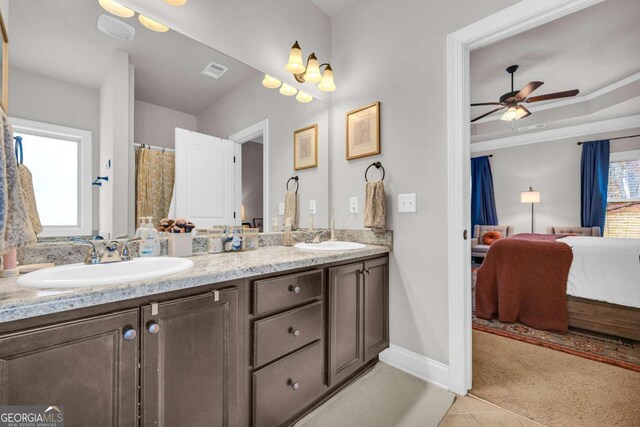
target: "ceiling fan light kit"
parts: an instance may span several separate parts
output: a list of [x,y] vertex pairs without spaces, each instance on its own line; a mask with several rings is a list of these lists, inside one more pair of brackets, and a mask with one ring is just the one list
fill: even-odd
[[506,108],[508,110],[501,116],[501,120],[510,122],[527,117],[532,114],[529,110],[519,103],[530,103],[576,96],[580,91],[577,89],[532,97],[528,96],[545,83],[541,81],[532,81],[519,91],[514,91],[514,75],[520,66],[512,65],[505,70],[511,75],[511,91],[504,94],[500,97],[498,102],[475,103],[470,106],[499,106],[496,108],[471,120],[472,123]]

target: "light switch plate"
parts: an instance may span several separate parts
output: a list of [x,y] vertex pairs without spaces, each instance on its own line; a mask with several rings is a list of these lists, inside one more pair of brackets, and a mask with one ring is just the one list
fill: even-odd
[[398,194],[398,212],[403,213],[408,213],[417,212],[416,196],[415,192],[410,194]]
[[316,200],[310,200],[309,203],[309,213],[312,214],[316,214]]
[[349,202],[349,213],[352,214],[357,214],[358,212],[358,197],[350,197]]
[[278,205],[278,215],[284,215],[285,213],[285,203],[281,202]]

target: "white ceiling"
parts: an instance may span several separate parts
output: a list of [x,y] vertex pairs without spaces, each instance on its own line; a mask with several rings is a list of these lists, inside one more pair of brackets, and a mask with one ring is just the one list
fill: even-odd
[[337,15],[341,12],[347,7],[357,0],[311,0],[314,4],[330,17],[333,17]]
[[[580,99],[586,99],[590,94],[640,72],[640,0],[608,0],[599,4],[471,53],[471,103],[494,102],[503,94],[510,91],[510,78],[504,69],[513,64],[518,64],[520,68],[515,75],[515,90],[519,90],[529,82],[537,80],[545,83],[530,96],[574,89],[580,89]],[[534,125],[543,114],[536,115],[535,108],[547,104],[562,106],[562,101],[555,100],[526,105],[534,114],[518,121],[516,127]],[[508,127],[479,122],[473,126],[475,134],[508,132]],[[490,106],[471,107],[471,119],[491,110]],[[612,107],[613,97],[609,96],[611,100],[608,104],[591,102],[604,109]],[[634,91],[633,96],[640,96],[638,85],[629,85],[629,89]],[[617,108],[619,114],[624,114],[625,109]],[[547,115],[546,124],[554,120]],[[493,118],[499,118],[501,113],[494,113]],[[581,111],[576,103],[576,112]]]
[[[96,0],[21,0],[12,3],[10,9],[10,66],[23,69],[87,87],[99,88],[109,66],[112,52],[117,50],[129,53],[131,62],[135,67],[135,95],[136,99],[194,115],[199,113],[237,85],[248,79],[259,79],[261,75],[258,71],[215,50],[173,31],[162,33],[152,32],[144,27],[134,18],[118,18],[135,27],[136,35],[132,42],[120,41],[96,30],[96,22],[100,14],[105,13]],[[199,73],[211,60],[230,69],[218,81]]]

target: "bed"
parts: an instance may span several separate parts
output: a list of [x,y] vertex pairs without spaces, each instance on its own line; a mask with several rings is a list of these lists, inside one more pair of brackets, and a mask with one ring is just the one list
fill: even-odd
[[640,239],[619,239],[595,237],[531,234],[526,233],[503,239],[492,245],[482,266],[478,271],[476,290],[476,316],[489,319],[494,318],[509,322],[519,321],[535,328],[565,333],[569,326],[633,339],[640,340]]

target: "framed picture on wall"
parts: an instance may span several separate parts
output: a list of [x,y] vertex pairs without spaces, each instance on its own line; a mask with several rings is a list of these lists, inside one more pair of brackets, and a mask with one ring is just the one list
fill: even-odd
[[380,102],[376,102],[370,105],[348,112],[346,118],[346,159],[348,160],[380,154],[381,153],[380,136]]
[[316,124],[294,131],[294,169],[299,170],[317,167],[318,165],[318,126]]

